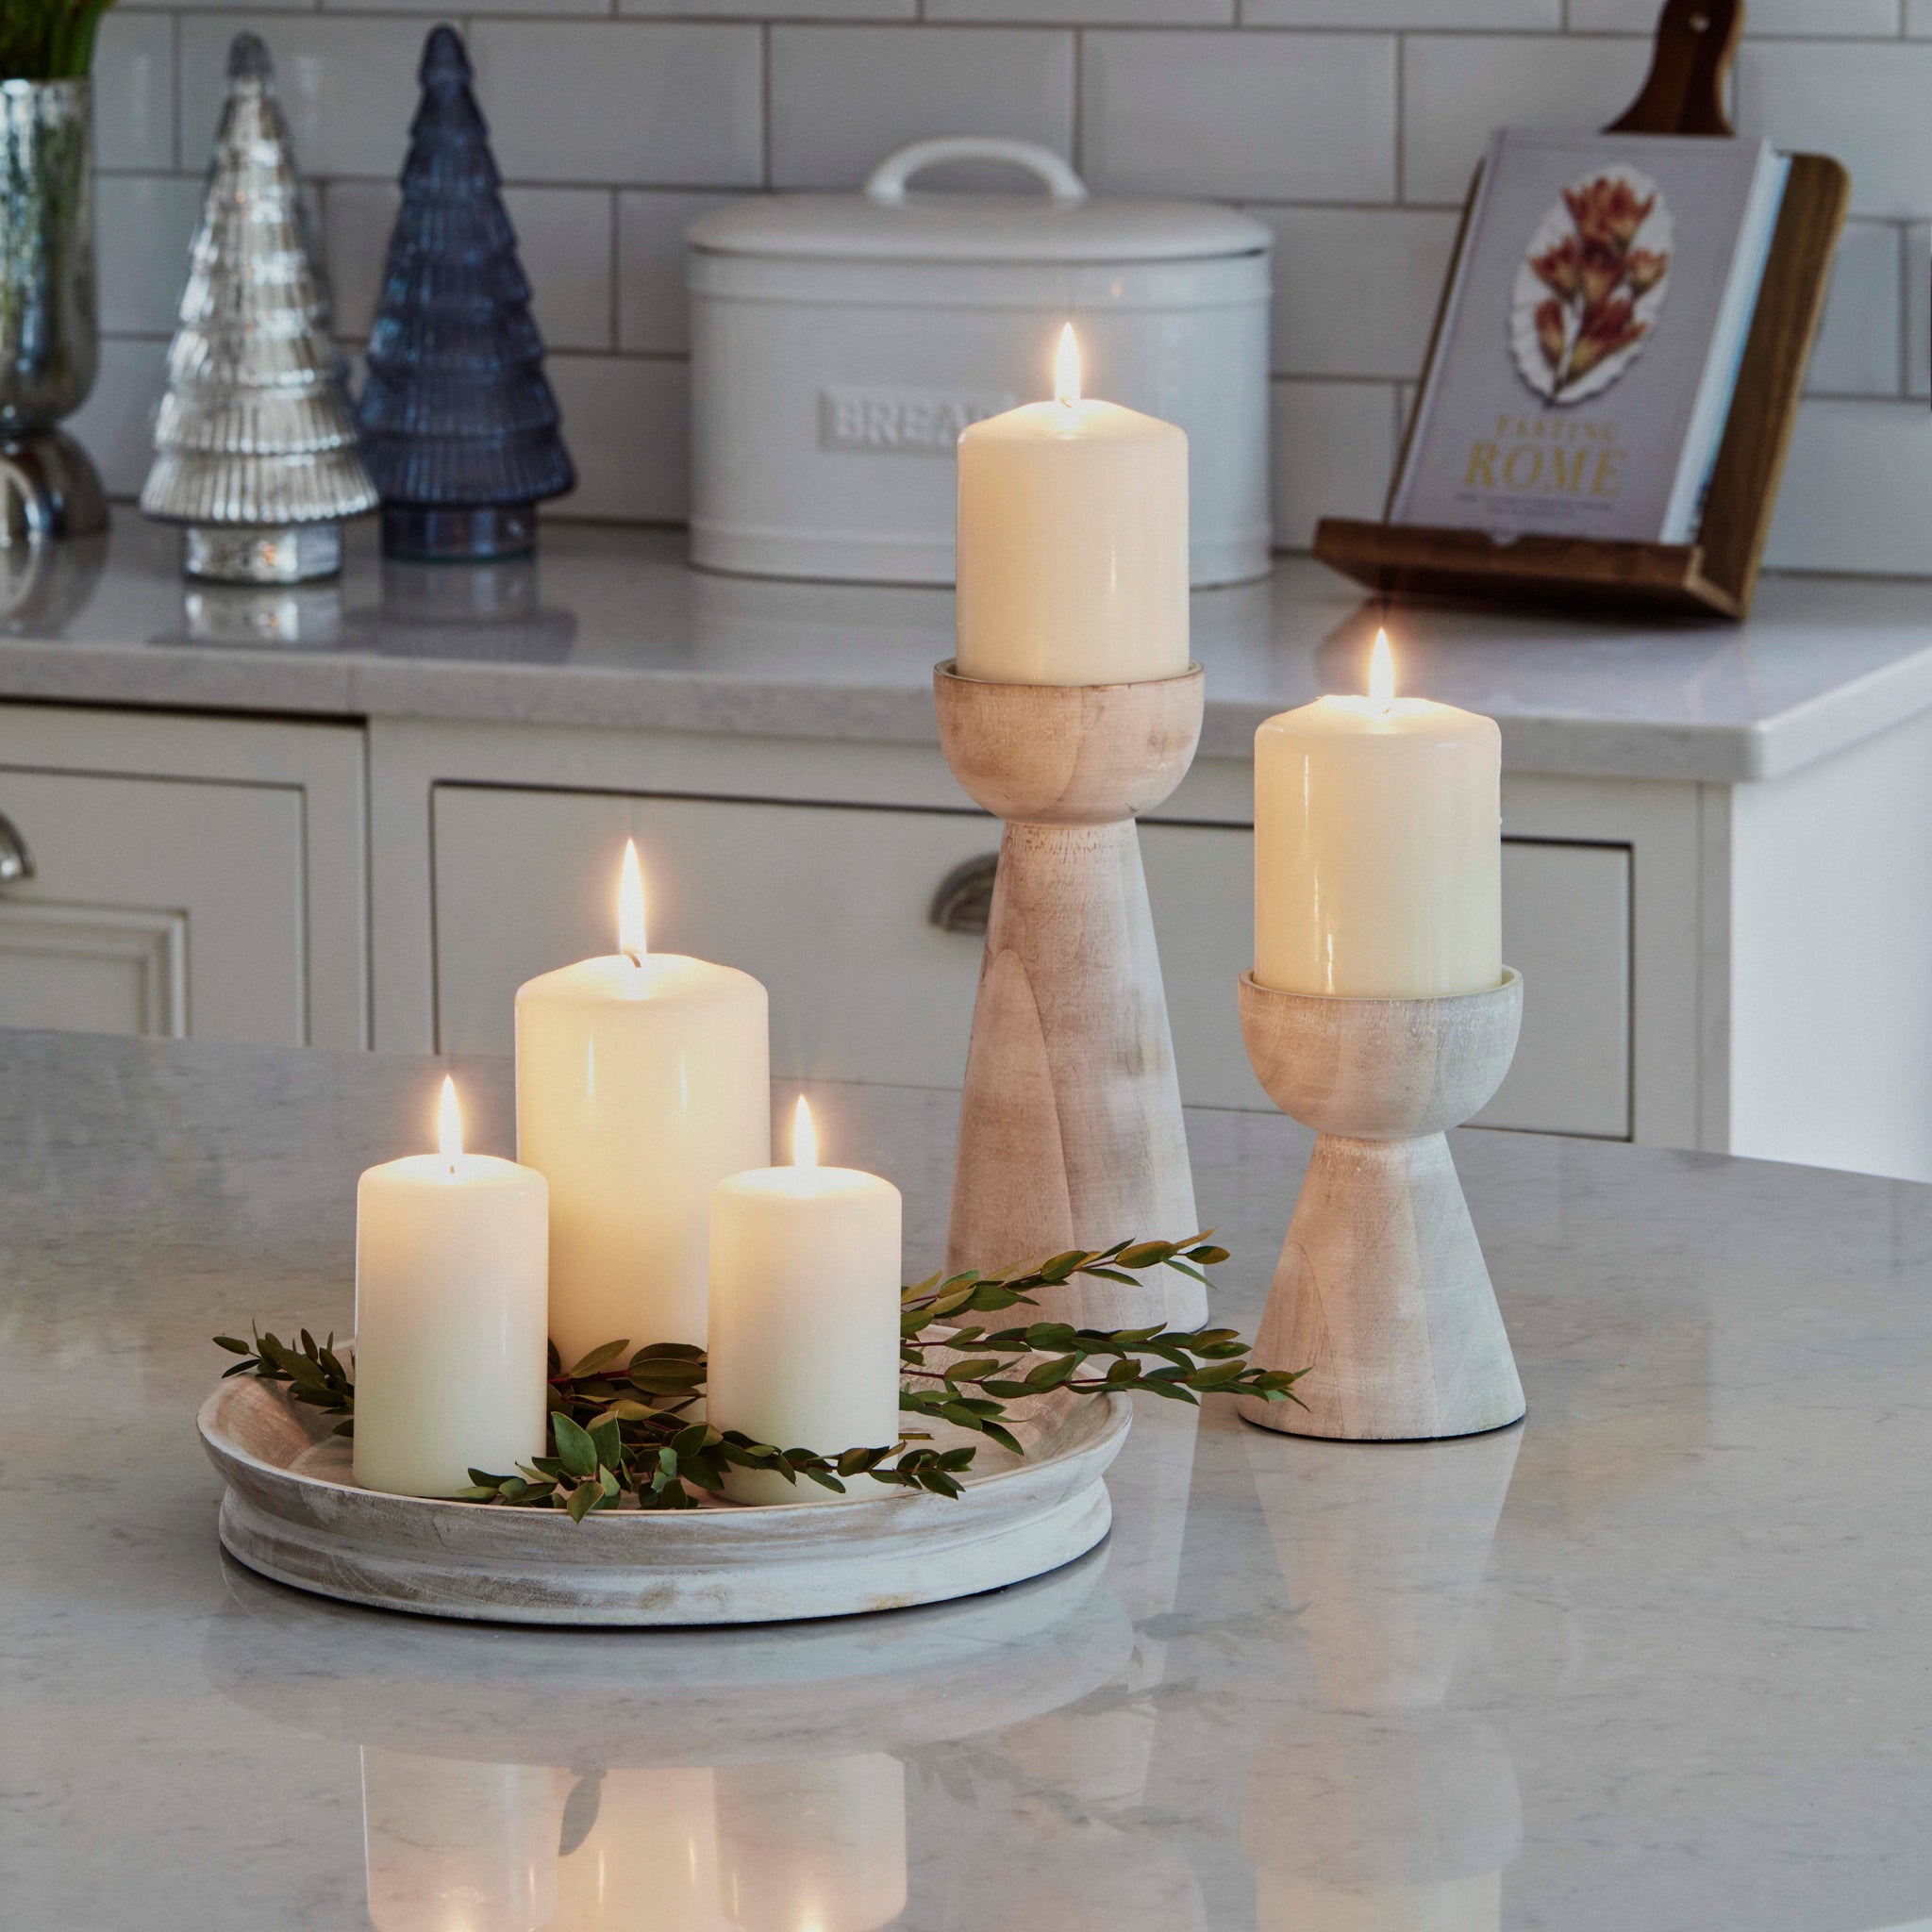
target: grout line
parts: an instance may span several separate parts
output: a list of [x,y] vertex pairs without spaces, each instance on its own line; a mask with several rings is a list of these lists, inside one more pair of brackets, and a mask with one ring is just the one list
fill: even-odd
[[1401,205],[1407,201],[1405,154],[1406,148],[1406,73],[1407,34],[1399,34],[1395,37],[1393,117],[1394,147],[1392,176],[1394,203]]
[[760,183],[767,192],[773,188],[774,173],[773,58],[773,39],[772,23],[764,22],[759,28],[760,64],[759,142],[760,145]]
[[623,353],[621,301],[622,257],[621,222],[621,191],[614,187],[609,191],[608,238],[609,283],[608,340],[613,352]]

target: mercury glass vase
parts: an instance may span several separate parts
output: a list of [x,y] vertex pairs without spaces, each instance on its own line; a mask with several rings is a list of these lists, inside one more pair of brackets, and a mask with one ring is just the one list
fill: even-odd
[[79,536],[106,527],[106,508],[99,478],[78,444],[57,425],[84,401],[94,380],[98,356],[92,206],[91,84],[86,78],[0,81],[0,544],[18,536]]

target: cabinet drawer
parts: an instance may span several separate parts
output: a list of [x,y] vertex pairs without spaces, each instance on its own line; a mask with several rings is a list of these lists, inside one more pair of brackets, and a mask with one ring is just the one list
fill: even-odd
[[774,1074],[952,1086],[961,1081],[980,956],[977,939],[935,928],[926,917],[937,885],[957,864],[997,848],[997,824],[977,814],[557,791],[443,784],[432,791],[438,1048],[446,1052],[509,1052],[513,1041],[513,994],[521,981],[569,961],[615,950],[615,889],[624,840],[635,837],[643,861],[650,946],[722,961],[756,974],[770,990]]
[[0,705],[0,808],[31,858],[30,874],[0,882],[0,1024],[359,1048],[368,1042],[363,741],[359,727],[75,708]]
[[0,766],[0,811],[31,858],[32,875],[0,887],[0,1024],[142,1035],[301,1043],[308,1038],[305,1008],[302,796],[299,789],[46,772]]
[[[615,882],[624,839],[636,837],[645,866],[651,945],[731,963],[763,979],[772,998],[774,1071],[780,1075],[957,1086],[962,1076],[981,947],[977,937],[937,930],[927,917],[938,884],[958,865],[995,850],[998,826],[978,814],[624,795],[443,783],[433,791],[437,1045],[443,1052],[509,1052],[516,986],[535,974],[614,948]],[[1628,852],[1620,848],[1507,841],[1505,849],[1505,953],[1528,982],[1523,1052],[1484,1123],[1618,1137],[1628,1132]],[[1244,827],[1147,824],[1142,840],[1184,1097],[1192,1105],[1266,1108],[1240,1039],[1235,989],[1252,950],[1252,837]]]
[[[1630,1133],[1630,853],[1627,847],[1511,839],[1503,845],[1504,956],[1525,978],[1524,1014],[1520,1050],[1502,1090],[1478,1119],[1480,1124],[1620,1139]],[[1148,824],[1141,828],[1184,1093],[1192,1105],[1266,1107],[1241,1040],[1233,988],[1252,958],[1252,834],[1244,827]]]

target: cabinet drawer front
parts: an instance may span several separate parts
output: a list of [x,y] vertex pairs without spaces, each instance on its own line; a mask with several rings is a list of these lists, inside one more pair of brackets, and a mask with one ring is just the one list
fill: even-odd
[[[636,838],[644,862],[651,946],[731,963],[762,978],[771,993],[774,1069],[778,1075],[955,1086],[961,1080],[981,950],[976,935],[941,931],[928,919],[937,888],[957,866],[996,850],[998,825],[980,815],[441,784],[433,792],[437,1042],[441,1052],[510,1052],[516,986],[541,971],[615,949],[615,886],[624,839]],[[1629,854],[1622,848],[1505,842],[1505,956],[1526,974],[1524,1047],[1485,1124],[1620,1137],[1628,1132]],[[1147,824],[1142,841],[1184,1098],[1191,1105],[1267,1108],[1241,1042],[1234,989],[1252,954],[1252,837],[1245,827]]]
[[[1506,840],[1503,850],[1503,956],[1525,976],[1523,1039],[1511,1072],[1479,1124],[1624,1139],[1630,1133],[1630,853],[1627,847]],[[1252,834],[1247,828],[1156,823],[1141,828],[1183,1091],[1190,1104],[1248,1108],[1267,1107],[1241,1043],[1233,988],[1252,961]]]
[[29,858],[31,874],[0,886],[0,1024],[299,1044],[308,1039],[305,980],[303,794],[296,788],[50,772],[0,765],[0,809]]
[[440,785],[433,791],[437,1038],[441,1052],[509,1052],[515,988],[540,971],[615,950],[615,894],[624,841],[636,838],[643,863],[650,946],[733,964],[763,980],[770,991],[774,1074],[954,1086],[961,1080],[981,950],[976,937],[936,929],[927,917],[937,886],[957,865],[997,849],[998,824],[980,815]]

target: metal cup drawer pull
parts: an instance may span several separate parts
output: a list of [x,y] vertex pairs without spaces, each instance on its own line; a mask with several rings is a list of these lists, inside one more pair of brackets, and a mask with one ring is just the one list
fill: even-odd
[[4,813],[0,813],[0,887],[29,880],[35,876],[35,865],[30,850],[16,826]]
[[999,856],[994,853],[971,858],[955,867],[941,881],[928,909],[929,924],[944,931],[983,937],[987,930]]

